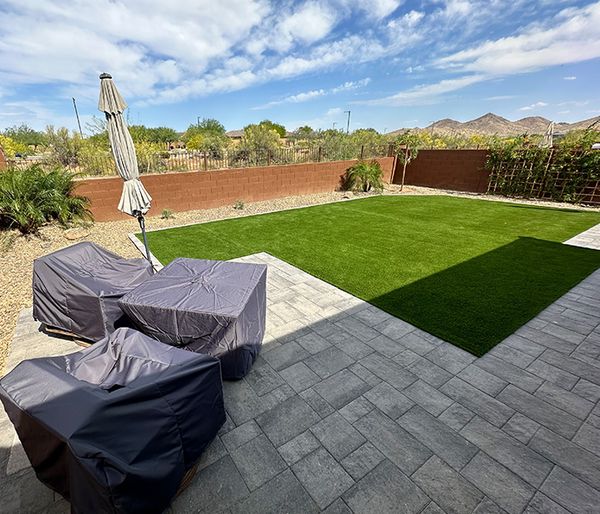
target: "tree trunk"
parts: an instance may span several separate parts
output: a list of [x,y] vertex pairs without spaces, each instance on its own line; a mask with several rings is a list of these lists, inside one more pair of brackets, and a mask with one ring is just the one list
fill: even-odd
[[404,191],[403,190],[405,179],[405,175],[408,162],[408,160],[409,150],[408,145],[405,150],[405,153],[403,161],[403,167],[402,178],[401,182],[400,191]]

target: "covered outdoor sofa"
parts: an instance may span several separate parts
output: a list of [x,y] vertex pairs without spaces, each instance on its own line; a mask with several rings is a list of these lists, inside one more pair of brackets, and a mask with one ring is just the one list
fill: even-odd
[[11,372],[0,380],[0,398],[18,434],[27,455],[39,479],[71,502],[72,513],[160,513],[166,508],[182,483],[183,477],[193,469],[203,451],[215,436],[225,420],[220,365],[216,358],[179,349],[156,341],[132,329],[119,328],[109,337],[82,351],[64,356],[23,361]]
[[117,301],[124,295],[152,276],[152,267],[146,259],[125,259],[91,242],[81,242],[39,258],[34,261],[33,276],[33,317],[47,326],[92,341],[97,341],[111,334],[117,327],[127,325],[128,321]]

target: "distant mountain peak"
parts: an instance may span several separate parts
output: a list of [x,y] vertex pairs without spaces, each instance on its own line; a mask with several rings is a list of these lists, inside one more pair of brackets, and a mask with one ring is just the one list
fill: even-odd
[[[520,119],[516,121],[511,121],[492,112],[488,112],[482,116],[465,122],[460,122],[456,120],[449,118],[442,119],[427,126],[424,130],[436,131],[441,134],[446,133],[457,133],[467,135],[481,134],[488,135],[511,136],[525,134],[544,134],[552,121],[540,116],[531,116]],[[556,130],[562,132],[573,130],[585,129],[591,125],[596,121],[600,120],[600,116],[588,119],[573,123],[556,123]],[[398,134],[406,131],[408,129],[399,129],[389,134]],[[600,122],[597,127],[600,131]]]

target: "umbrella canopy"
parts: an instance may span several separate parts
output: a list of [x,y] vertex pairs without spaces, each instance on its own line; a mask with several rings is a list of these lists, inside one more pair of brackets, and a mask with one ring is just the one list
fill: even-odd
[[127,105],[114,84],[111,75],[104,73],[100,76],[101,83],[98,107],[100,111],[104,112],[106,117],[108,135],[117,170],[119,174],[125,181],[118,209],[127,214],[138,217],[144,214],[150,209],[151,197],[139,179],[139,170],[133,141],[127,127],[123,114]]

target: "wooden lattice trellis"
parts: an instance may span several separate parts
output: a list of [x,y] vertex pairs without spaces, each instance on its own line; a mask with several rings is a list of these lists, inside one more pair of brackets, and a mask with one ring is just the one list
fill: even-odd
[[490,173],[487,192],[491,194],[498,194],[511,197],[532,198],[578,203],[600,206],[600,168],[592,173],[581,171],[576,164],[587,150],[579,150],[573,151],[568,154],[561,154],[554,149],[531,148],[522,150],[505,157],[496,158],[490,165]]

